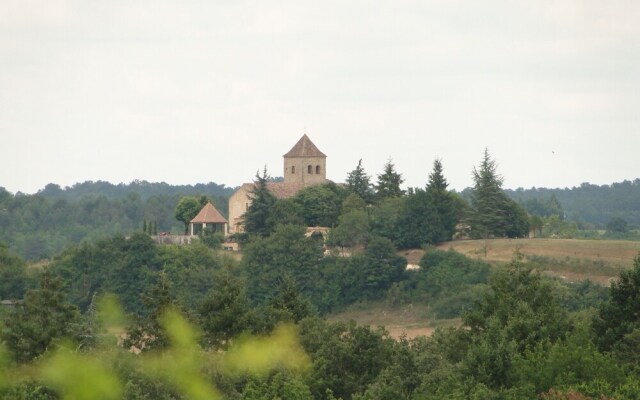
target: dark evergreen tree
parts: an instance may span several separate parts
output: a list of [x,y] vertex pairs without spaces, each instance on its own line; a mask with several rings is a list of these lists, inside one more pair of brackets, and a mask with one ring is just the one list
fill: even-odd
[[497,173],[497,164],[490,156],[486,148],[479,169],[474,168],[473,173],[474,185],[471,200],[472,211],[470,221],[472,235],[479,238],[496,237],[520,237],[528,235],[528,221],[525,213],[518,204],[508,198],[502,189],[503,178]]
[[0,242],[0,300],[5,299],[21,299],[25,292],[27,285],[27,276],[26,263],[19,257],[11,252],[4,243]]
[[169,339],[167,334],[162,326],[162,318],[169,307],[174,307],[178,305],[174,297],[171,293],[171,283],[165,273],[161,273],[156,284],[147,292],[142,295],[142,301],[148,314],[144,317],[136,316],[132,326],[127,330],[128,336],[124,343],[127,348],[134,347],[142,351],[147,351],[165,348],[169,346]]
[[24,303],[8,315],[4,323],[1,335],[2,339],[17,361],[22,362],[29,361],[43,354],[49,349],[56,339],[60,339],[71,335],[75,325],[79,320],[79,314],[77,308],[65,301],[62,289],[62,281],[52,275],[49,271],[45,271],[40,279],[40,288],[26,292]]
[[244,223],[245,231],[249,234],[263,236],[267,236],[271,233],[273,228],[269,223],[269,217],[272,206],[276,203],[276,198],[269,190],[267,185],[270,179],[265,166],[262,176],[257,171],[253,189],[250,192],[251,203],[244,215]]
[[400,186],[404,181],[401,175],[395,171],[393,163],[390,160],[385,164],[383,173],[378,176],[377,184],[375,185],[376,193],[376,199],[379,201],[389,197],[400,197],[404,194],[404,190],[401,190]]
[[254,237],[245,247],[243,251],[242,267],[247,279],[249,297],[256,303],[263,304],[272,296],[273,290],[277,286],[284,275],[288,274],[296,280],[296,285],[303,293],[311,297],[311,293],[317,289],[316,285],[319,273],[318,266],[322,257],[322,248],[311,238],[305,236],[305,227],[290,225],[280,225],[275,228],[274,233],[268,237]]
[[613,347],[619,343],[624,342],[626,338],[632,338],[635,330],[637,339],[640,328],[640,254],[635,258],[633,269],[621,272],[619,280],[612,282],[609,292],[609,300],[601,305],[598,315],[594,318],[593,325],[597,338],[597,343],[599,348],[604,351],[610,351]]
[[297,323],[307,317],[313,316],[315,312],[311,303],[299,290],[294,277],[290,273],[285,273],[281,278],[275,294],[269,300],[266,307],[266,326],[269,331],[280,322],[292,322]]
[[362,159],[360,159],[356,168],[352,171],[348,173],[347,180],[348,189],[359,196],[368,203],[372,203],[371,202],[373,198],[373,193],[370,181],[370,177],[366,174],[362,165]]
[[454,196],[448,190],[448,184],[443,174],[442,160],[436,159],[433,165],[433,170],[429,175],[429,179],[426,189],[426,193],[432,203],[435,214],[434,218],[436,231],[434,235],[435,242],[441,242],[451,240],[456,228],[458,211],[456,205]]
[[398,234],[398,238],[397,243],[399,248],[418,248],[426,244],[433,244],[438,242],[439,234],[439,221],[433,201],[426,191],[420,189],[416,189],[413,194],[407,196],[397,224]]
[[225,267],[215,275],[216,281],[213,289],[202,302],[198,308],[200,324],[203,330],[203,339],[207,347],[224,348],[229,345],[229,340],[248,330],[250,322],[250,308],[244,280],[238,277],[236,272],[230,267]]

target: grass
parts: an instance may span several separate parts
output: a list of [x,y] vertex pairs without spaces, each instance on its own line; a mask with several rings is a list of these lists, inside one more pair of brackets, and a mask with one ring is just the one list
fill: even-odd
[[373,327],[384,326],[391,336],[395,338],[399,338],[404,335],[409,338],[423,335],[427,336],[434,332],[436,327],[443,326],[459,325],[459,321],[455,320],[434,320],[429,317],[430,315],[429,307],[426,305],[411,304],[399,307],[391,307],[382,302],[374,302],[370,303],[357,303],[349,306],[345,311],[327,316],[327,319],[332,322],[353,320],[359,325],[369,325]]
[[[447,242],[437,247],[442,250],[452,249],[473,258],[483,259],[493,264],[509,263],[517,250],[525,256],[525,261],[532,263],[546,274],[558,277],[568,282],[575,282],[588,279],[606,287],[621,271],[632,267],[634,259],[640,253],[640,242],[619,240],[538,239],[494,239],[490,240],[467,240]],[[403,331],[409,338],[422,334],[429,335],[438,327],[460,326],[460,319],[440,320],[434,318],[427,305],[406,306],[395,310],[382,303],[354,305],[344,312],[330,316],[330,320],[354,320],[359,324],[365,324],[373,326],[384,325],[394,337],[399,337]],[[418,264],[425,251],[420,249],[410,249],[397,252],[406,258],[409,264]]]
[[621,270],[629,268],[633,265],[633,261],[640,251],[640,242],[619,240],[589,240],[567,239],[493,239],[489,240],[468,240],[448,242],[437,247],[444,250],[452,249],[473,258],[484,259],[492,263],[505,263],[510,261],[516,251],[522,253],[527,261],[535,263],[537,267],[549,275],[573,282],[588,279],[603,285],[608,285],[611,279],[617,277]]

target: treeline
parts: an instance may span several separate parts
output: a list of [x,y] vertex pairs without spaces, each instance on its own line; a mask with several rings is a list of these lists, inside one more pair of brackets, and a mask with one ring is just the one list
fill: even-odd
[[211,183],[207,184],[172,186],[165,183],[151,183],[143,181],[135,181],[130,184],[115,185],[99,181],[81,183],[63,189],[54,184],[49,184],[35,195],[12,194],[0,187],[0,240],[7,244],[25,259],[36,260],[49,258],[73,244],[77,244],[84,240],[92,241],[118,234],[124,235],[142,229],[145,221],[154,226],[157,231],[168,231],[183,232],[182,224],[174,218],[174,212],[178,203],[183,196],[205,196],[214,203],[224,214],[228,208],[228,198],[234,189]]
[[[24,294],[24,302],[3,312],[0,336],[0,397],[7,399],[73,397],[82,381],[91,390],[115,390],[108,398],[142,399],[213,398],[246,399],[440,399],[444,398],[549,399],[636,399],[640,394],[637,339],[640,328],[640,303],[633,300],[640,287],[640,257],[610,290],[610,297],[594,284],[567,285],[537,273],[532,263],[523,264],[517,257],[507,266],[492,267],[454,252],[429,249],[420,262],[421,269],[407,272],[388,239],[375,239],[353,257],[323,256],[321,244],[294,225],[280,225],[268,237],[256,237],[246,245],[241,262],[203,245],[159,246],[141,232],[129,238],[114,237],[73,247],[56,257],[45,271],[25,268],[24,262],[5,247],[0,248],[2,282],[16,282],[12,287],[0,286],[5,293]],[[351,323],[329,323],[321,317],[326,312],[354,302],[385,301],[390,305],[428,304],[442,316],[462,316],[461,327],[439,329],[430,337],[394,340],[383,328],[376,329]],[[102,295],[113,292],[130,316],[106,330],[108,320],[99,314]],[[278,327],[284,323],[295,324],[298,336],[281,338]],[[229,361],[238,351],[255,357],[244,358],[240,371]],[[166,310],[178,310],[199,335],[188,328]],[[125,341],[115,345],[115,326]],[[53,367],[66,371],[62,374],[48,375]],[[265,371],[264,360],[275,360]],[[249,342],[243,335],[258,337]],[[90,375],[78,372],[89,367]],[[143,352],[136,357],[129,349]],[[298,346],[307,354],[300,357]]]
[[606,229],[609,222],[618,218],[624,219],[629,225],[629,229],[640,229],[640,178],[632,181],[627,180],[609,185],[596,185],[584,183],[577,187],[558,189],[537,188],[506,190],[508,195],[531,211],[541,210],[539,206],[554,198],[560,203],[567,220],[577,223],[580,228],[587,229]]
[[449,189],[441,160],[435,160],[424,187],[412,188],[405,192],[400,186],[404,180],[391,161],[387,162],[382,173],[377,176],[376,182],[371,182],[371,178],[364,170],[361,159],[353,171],[348,174],[345,186],[331,183],[307,187],[289,199],[277,199],[268,189],[269,177],[266,170],[256,176],[255,186],[251,194],[252,202],[244,216],[245,234],[238,239],[270,236],[278,225],[286,224],[313,227],[331,227],[327,244],[333,247],[356,249],[365,247],[369,241],[377,237],[387,238],[398,249],[415,248],[451,240],[453,236],[479,238],[504,237],[527,237],[531,224],[530,217],[521,206],[507,196],[502,189],[502,177],[497,173],[496,164],[486,150],[479,166],[473,170],[474,186],[467,201]]
[[41,190],[36,193],[49,198],[64,198],[68,200],[78,200],[84,197],[91,196],[98,197],[103,196],[109,199],[123,198],[133,192],[140,196],[143,201],[155,196],[165,196],[172,197],[178,195],[193,196],[205,193],[212,196],[229,197],[235,189],[211,182],[204,184],[201,183],[193,185],[171,185],[165,182],[150,182],[142,180],[135,180],[127,184],[124,183],[114,184],[104,181],[87,181],[62,188],[58,185],[53,183],[48,184]]

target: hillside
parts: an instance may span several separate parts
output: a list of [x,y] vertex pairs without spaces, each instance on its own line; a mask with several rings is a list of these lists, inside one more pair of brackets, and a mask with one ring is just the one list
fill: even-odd
[[[444,243],[438,246],[441,250],[452,249],[470,257],[484,259],[491,262],[509,262],[517,249],[523,254],[527,260],[535,262],[550,275],[558,276],[569,281],[576,281],[588,279],[601,284],[607,285],[610,278],[617,276],[621,269],[631,267],[634,259],[640,251],[640,242],[630,241],[602,240],[548,239],[495,239],[491,240],[473,240],[455,241]],[[420,257],[420,251],[411,251],[405,256],[414,261]]]

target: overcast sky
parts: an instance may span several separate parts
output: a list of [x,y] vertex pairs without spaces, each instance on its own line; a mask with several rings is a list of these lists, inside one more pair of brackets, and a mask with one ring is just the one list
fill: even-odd
[[128,183],[134,179],[182,184],[214,182],[234,187],[249,181],[265,164],[272,176],[282,175],[282,157],[305,131],[327,158],[328,178],[342,183],[361,157],[366,171],[375,178],[390,158],[409,186],[424,186],[435,158],[441,158],[450,187],[460,189],[472,185],[471,171],[480,161],[485,146],[496,159],[506,187],[572,187],[584,182],[604,184],[640,177],[640,0],[526,0],[292,1],[128,1],[1,0],[0,5],[0,185],[12,192],[34,193],[50,182],[66,186],[89,179]]

